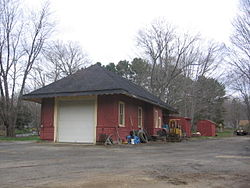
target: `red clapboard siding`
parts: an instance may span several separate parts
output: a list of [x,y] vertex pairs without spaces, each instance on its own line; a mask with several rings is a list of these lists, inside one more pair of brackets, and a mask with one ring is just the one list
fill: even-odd
[[[152,135],[157,132],[158,129],[154,127],[154,110],[158,111],[159,116],[162,120],[162,110],[159,108],[155,108],[151,105],[142,101],[123,95],[102,95],[98,97],[97,123],[96,134],[97,138],[96,139],[97,141],[101,141],[101,135],[108,135],[112,134],[114,140],[117,140],[118,133],[124,142],[129,134],[133,130],[138,130],[138,107],[142,107],[142,123],[144,128]],[[125,127],[118,127],[118,107],[119,101],[124,102],[125,104]]]
[[216,134],[216,126],[214,122],[207,120],[201,120],[197,122],[197,131],[201,133],[201,136],[215,136]]

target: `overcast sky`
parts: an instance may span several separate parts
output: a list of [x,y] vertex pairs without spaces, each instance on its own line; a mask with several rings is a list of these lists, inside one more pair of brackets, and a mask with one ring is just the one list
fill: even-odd
[[[56,38],[62,40],[69,40],[78,41],[82,47],[88,54],[93,63],[98,62],[105,64],[112,62],[116,63],[120,60],[131,60],[137,55],[136,50],[136,37],[138,30],[149,24],[156,18],[163,17],[170,23],[175,25],[183,30],[194,34],[199,33],[205,38],[227,43],[232,29],[231,22],[237,11],[238,5],[238,0],[50,0],[54,18],[58,21]],[[44,0],[27,0],[30,6],[35,6]]]

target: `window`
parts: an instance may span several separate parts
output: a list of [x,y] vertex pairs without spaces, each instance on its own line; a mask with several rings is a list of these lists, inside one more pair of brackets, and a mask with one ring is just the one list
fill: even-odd
[[142,128],[142,108],[140,107],[138,107],[138,128]]
[[155,128],[158,128],[158,111],[156,109],[154,112],[154,118]]
[[118,118],[120,127],[121,126],[125,126],[125,103],[123,102],[119,102],[119,117]]
[[161,128],[162,124],[161,126],[162,123],[161,122],[161,117],[158,117],[158,128]]

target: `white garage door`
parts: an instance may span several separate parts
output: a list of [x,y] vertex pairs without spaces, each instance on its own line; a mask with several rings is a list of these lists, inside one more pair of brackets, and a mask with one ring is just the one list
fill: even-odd
[[61,142],[72,142],[89,143],[93,143],[94,141],[94,100],[90,100],[82,101],[77,100],[75,101],[60,101],[58,105],[58,141]]

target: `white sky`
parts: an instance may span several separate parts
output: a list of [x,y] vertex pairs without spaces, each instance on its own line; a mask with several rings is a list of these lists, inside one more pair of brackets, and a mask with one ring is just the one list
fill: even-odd
[[[99,61],[104,64],[111,62],[116,63],[121,60],[131,60],[137,56],[136,49],[136,37],[138,30],[152,22],[156,18],[163,17],[169,22],[184,30],[195,34],[199,32],[203,37],[221,42],[227,43],[232,29],[231,22],[237,11],[238,5],[238,0],[50,0],[51,5],[51,9],[54,13],[54,17],[58,22],[56,37],[55,39],[77,41],[81,44],[83,49],[88,53],[89,57],[94,63]],[[44,0],[26,0],[31,6],[36,5]]]

